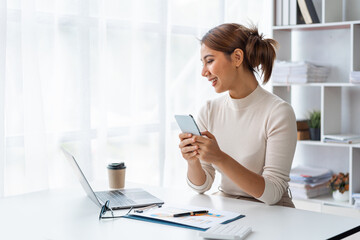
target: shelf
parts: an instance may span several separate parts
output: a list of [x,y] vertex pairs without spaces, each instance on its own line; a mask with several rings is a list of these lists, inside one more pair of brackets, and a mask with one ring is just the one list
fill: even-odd
[[295,25],[277,26],[273,26],[272,29],[275,30],[289,31],[296,30],[317,30],[336,29],[344,29],[349,28],[353,25],[360,24],[360,21],[346,21],[342,22],[323,23],[311,24],[301,24]]
[[[293,161],[294,165],[300,165],[331,169],[334,172],[349,172],[350,176],[349,185],[349,192],[360,192],[360,143],[351,144],[323,142],[323,138],[326,134],[347,132],[360,133],[360,110],[359,106],[360,98],[360,84],[350,82],[350,71],[360,71],[360,25],[359,12],[360,8],[359,1],[354,1],[320,0],[317,11],[321,23],[278,26],[272,26],[272,37],[278,42],[277,59],[284,61],[293,62],[307,61],[331,68],[327,78],[324,82],[291,83],[289,82],[277,83],[270,80],[272,92],[292,106],[297,119],[307,119],[310,111],[316,109],[321,111],[321,141],[303,140],[298,141]],[[319,197],[308,199],[293,198],[304,208],[311,207],[321,211],[352,211],[354,205],[352,200],[341,202],[335,201],[330,193]],[[299,22],[298,13],[298,7],[289,8],[289,21],[283,21],[284,14],[287,14],[287,9],[279,8],[281,1],[274,0],[275,8],[275,23],[292,23]],[[300,202],[309,202],[308,206]],[[335,53],[331,50],[337,49]],[[345,19],[350,21],[341,21]]]
[[360,87],[360,84],[355,84],[347,82],[342,82],[344,83],[338,82],[325,82],[321,83],[271,83],[272,86],[279,87],[299,86],[307,86],[322,87],[320,86],[329,87]]
[[297,144],[304,145],[322,146],[327,147],[351,147],[360,148],[360,144],[359,143],[355,144],[336,143],[326,143],[321,141],[307,140],[299,140],[298,139]]
[[343,202],[335,201],[332,196],[331,194],[326,194],[328,195],[324,195],[314,198],[305,199],[299,198],[294,198],[294,200],[304,201],[309,202],[318,203],[324,205],[328,205],[335,206],[352,208],[354,207],[352,203],[351,205],[349,201]]

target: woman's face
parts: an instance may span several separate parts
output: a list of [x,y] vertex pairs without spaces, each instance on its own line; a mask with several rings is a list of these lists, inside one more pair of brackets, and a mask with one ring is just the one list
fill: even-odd
[[201,60],[203,63],[202,76],[206,77],[215,89],[216,92],[219,93],[232,89],[236,83],[236,67],[232,60],[222,52],[214,50],[208,47],[204,43],[201,46]]

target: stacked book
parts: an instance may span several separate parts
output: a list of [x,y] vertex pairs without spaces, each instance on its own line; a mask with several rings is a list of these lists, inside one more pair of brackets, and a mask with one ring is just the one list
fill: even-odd
[[360,143],[360,135],[358,134],[335,134],[331,135],[324,135],[323,141],[325,142],[336,143],[344,143],[349,144]]
[[360,71],[351,71],[350,74],[350,82],[353,83],[360,83]]
[[298,166],[290,170],[290,180],[289,185],[293,198],[300,198],[305,199],[312,198],[329,193],[328,182],[332,176],[332,171],[328,169],[316,168],[309,167],[303,166]]
[[324,82],[328,76],[329,72],[329,67],[320,66],[307,62],[295,62],[279,61],[275,61],[275,62],[272,74],[272,81],[278,83],[297,83],[320,82]]

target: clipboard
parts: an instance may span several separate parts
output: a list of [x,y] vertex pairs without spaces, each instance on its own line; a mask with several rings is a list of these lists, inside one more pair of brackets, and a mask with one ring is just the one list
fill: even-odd
[[[165,204],[160,208],[153,208],[145,211],[141,213],[130,213],[122,217],[131,219],[144,221],[161,224],[173,226],[202,231],[205,231],[211,227],[220,224],[226,224],[237,220],[245,217],[245,215],[234,212],[216,210],[207,208],[193,206],[189,206],[169,205]],[[194,216],[174,217],[170,216],[177,213],[192,211],[196,211],[199,210],[208,210],[209,212],[205,214],[198,216]]]

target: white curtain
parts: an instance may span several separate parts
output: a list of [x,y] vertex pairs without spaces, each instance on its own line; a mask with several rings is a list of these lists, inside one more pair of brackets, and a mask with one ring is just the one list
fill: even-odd
[[174,113],[196,114],[202,104],[208,99],[216,96],[211,87],[200,75],[201,69],[198,39],[209,29],[224,22],[255,23],[265,33],[271,32],[272,6],[271,1],[217,0],[21,0],[0,0],[0,196],[5,196],[64,186],[73,183],[74,176],[59,149],[62,145],[75,155],[85,174],[91,180],[106,179],[106,163],[116,161],[124,161],[127,166],[127,180],[146,184],[169,186],[185,186],[186,166],[178,149],[178,130],[173,117]]
[[6,18],[7,9],[6,0],[1,0],[0,3],[0,197],[4,197],[4,190],[5,168],[5,79],[6,73],[5,75],[6,66],[5,68],[6,60],[6,34],[7,16]]

